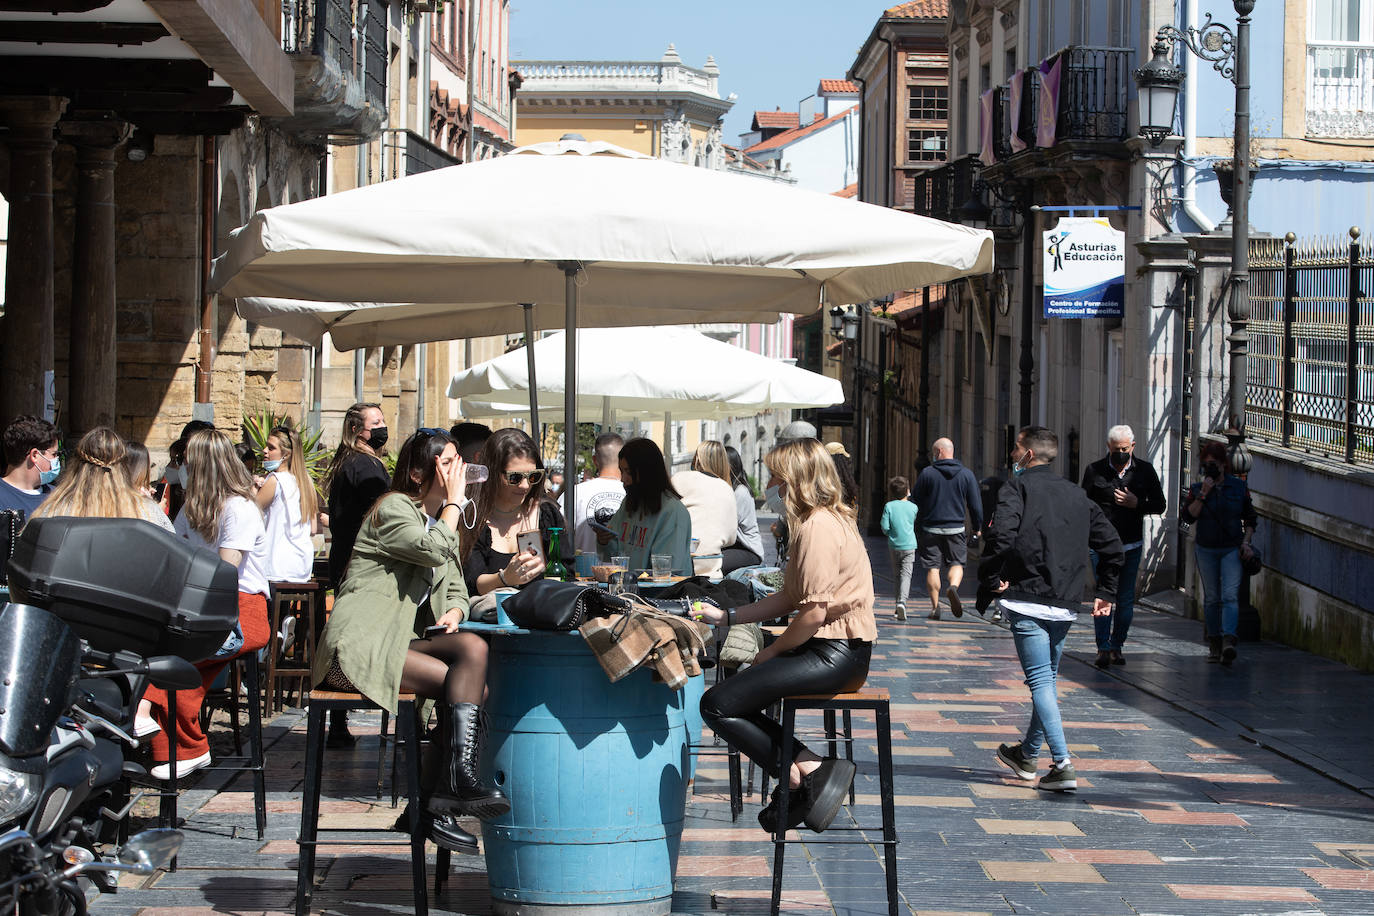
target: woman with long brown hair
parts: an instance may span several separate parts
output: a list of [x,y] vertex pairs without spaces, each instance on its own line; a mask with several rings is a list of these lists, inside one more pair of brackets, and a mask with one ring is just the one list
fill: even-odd
[[263,466],[266,473],[258,487],[255,502],[265,514],[268,545],[268,579],[272,582],[305,582],[312,574],[314,555],[312,536],[318,511],[318,501],[313,482],[306,469],[303,446],[299,433],[287,426],[276,426],[268,433],[263,453]]
[[[553,503],[543,498],[547,477],[537,446],[528,434],[515,427],[495,431],[483,447],[484,458],[489,468],[488,477],[476,495],[476,523],[471,529],[464,527],[459,530],[465,577],[470,594],[485,595],[501,587],[519,588],[543,576],[550,547],[550,529],[564,528],[561,514]],[[520,548],[517,539],[520,532],[539,531],[542,554]]]
[[[382,459],[388,437],[386,422],[379,405],[374,403],[354,403],[345,413],[340,444],[333,455],[326,477],[328,525],[331,536],[329,568],[331,586],[337,596],[345,577],[355,541],[366,514],[388,488],[390,480]],[[348,731],[346,712],[331,713],[327,744],[332,747],[349,747],[357,741]],[[323,615],[316,615],[316,636],[318,641],[323,623]]]
[[[215,550],[221,559],[237,568],[239,592],[239,628],[243,640],[236,650],[197,663],[203,682],[197,689],[177,691],[175,711],[169,716],[167,693],[151,686],[143,697],[151,706],[152,719],[163,728],[151,737],[154,759],[168,760],[167,723],[174,716],[177,739],[176,757],[179,776],[210,764],[209,744],[199,724],[200,709],[211,685],[229,662],[243,654],[256,651],[268,643],[266,556],[266,536],[262,513],[253,501],[255,493],[252,481],[227,434],[211,428],[194,433],[188,441],[184,468],[186,475],[186,501],[174,524],[175,531],[195,545]],[[170,767],[162,762],[149,770],[155,778],[167,779]]]
[[[359,692],[394,716],[400,690],[438,701],[439,740],[429,746],[441,754],[442,766],[433,751],[423,760],[422,792],[428,815],[427,833],[440,847],[475,854],[478,842],[456,822],[455,812],[489,819],[510,809],[500,790],[482,785],[478,776],[480,707],[484,697],[488,644],[474,633],[456,632],[468,611],[468,595],[457,550],[465,486],[464,465],[448,432],[423,428],[410,437],[400,450],[390,489],[367,514],[354,546],[354,556],[322,638],[314,663],[315,680],[330,689]],[[428,625],[443,627],[447,633],[424,637]],[[396,829],[409,830],[405,814],[397,821]]]
[[719,734],[780,781],[771,803],[759,815],[760,824],[771,834],[777,831],[777,809],[781,791],[788,791],[789,829],[804,820],[816,833],[828,828],[855,777],[853,762],[817,756],[798,743],[790,773],[778,773],[781,727],[763,712],[782,697],[800,694],[830,694],[857,690],[866,681],[876,631],[872,572],[853,508],[844,501],[841,482],[827,449],[814,439],[797,439],[781,445],[766,456],[765,463],[783,499],[790,532],[790,555],[781,590],[757,602],[728,611],[703,606],[700,618],[713,625],[756,622],[792,614],[786,630],[755,657],[751,665],[708,690],[700,703],[704,720]]
[[[33,517],[56,516],[120,518],[144,519],[172,531],[171,522],[154,503],[131,485],[126,466],[131,458],[130,448],[114,430],[107,427],[96,427],[85,434],[70,455],[63,473],[42,505],[33,513]],[[145,462],[143,478],[147,476]]]

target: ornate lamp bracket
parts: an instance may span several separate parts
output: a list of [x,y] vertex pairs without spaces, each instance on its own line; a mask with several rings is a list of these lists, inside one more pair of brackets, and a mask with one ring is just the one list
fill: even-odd
[[1205,60],[1212,62],[1214,69],[1230,82],[1235,83],[1235,36],[1231,29],[1223,23],[1213,22],[1211,13],[1207,13],[1205,21],[1199,26],[1184,30],[1171,25],[1163,25],[1157,30],[1156,41],[1169,40],[1184,44],[1192,53]]

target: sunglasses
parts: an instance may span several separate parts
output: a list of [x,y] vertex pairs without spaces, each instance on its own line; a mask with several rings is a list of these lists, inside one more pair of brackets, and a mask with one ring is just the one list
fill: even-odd
[[448,436],[450,432],[446,429],[430,428],[417,428],[417,433],[421,433],[431,437],[438,435]]
[[539,484],[544,479],[545,471],[540,468],[530,472],[508,472],[503,475],[506,482],[512,486],[518,486],[522,480],[527,480],[531,486]]

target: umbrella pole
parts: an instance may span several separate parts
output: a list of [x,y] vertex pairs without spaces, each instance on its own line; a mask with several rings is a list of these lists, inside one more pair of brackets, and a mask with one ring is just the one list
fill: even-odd
[[664,416],[663,451],[666,468],[670,475],[673,465],[672,456],[672,424],[670,411],[665,411]]
[[[563,269],[565,276],[565,379],[564,400],[565,440],[563,500],[565,527],[573,524],[575,455],[577,439],[577,365],[576,361],[577,343],[577,312],[578,296],[576,280],[581,268],[579,262],[561,262],[559,266]],[[566,557],[573,544],[572,531],[567,531],[560,545]]]
[[521,307],[524,313],[525,337],[525,344],[527,352],[527,359],[530,408],[530,430],[536,434],[539,428],[538,405],[538,392],[536,378],[535,355],[533,351],[534,336],[533,311],[533,303],[521,303]]
[[609,396],[603,396],[602,403],[602,415],[601,432],[605,432],[609,431],[611,423],[611,413],[610,400]]

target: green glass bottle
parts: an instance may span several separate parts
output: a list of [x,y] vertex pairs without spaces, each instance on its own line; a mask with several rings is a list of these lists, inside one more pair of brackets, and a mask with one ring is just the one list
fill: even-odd
[[545,577],[562,581],[571,581],[573,577],[572,573],[562,560],[560,541],[561,528],[550,528],[549,560],[546,566]]

